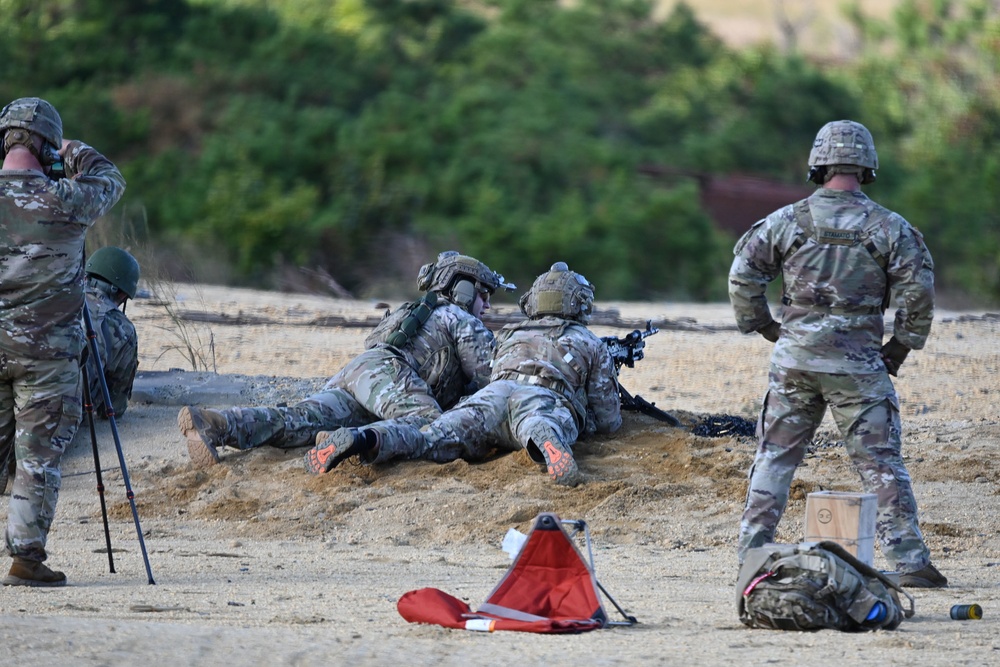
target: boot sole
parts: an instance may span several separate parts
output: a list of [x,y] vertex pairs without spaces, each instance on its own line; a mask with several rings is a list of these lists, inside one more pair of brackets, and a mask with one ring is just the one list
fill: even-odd
[[908,580],[901,577],[900,580],[900,586],[906,588],[940,589],[944,588],[948,588],[947,582],[932,581],[924,578],[912,578]]
[[361,451],[357,446],[356,433],[347,427],[328,432],[324,431],[317,434],[316,445],[306,453],[304,459],[306,470],[311,473],[317,475],[324,474],[337,467],[340,463],[349,458],[360,455]]
[[582,476],[579,471],[573,455],[569,452],[546,441],[542,447],[542,451],[547,463],[547,471],[550,478],[559,485],[574,487],[582,483]]
[[194,418],[189,408],[185,407],[178,413],[178,426],[187,441],[187,447],[190,460],[195,467],[202,468],[208,467],[218,464],[220,460],[217,450],[203,440],[194,422]]

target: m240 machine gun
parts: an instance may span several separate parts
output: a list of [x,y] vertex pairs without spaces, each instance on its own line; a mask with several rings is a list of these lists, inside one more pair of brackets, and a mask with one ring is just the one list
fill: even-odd
[[[623,337],[612,336],[602,337],[615,365],[616,375],[622,367],[634,368],[636,362],[644,358],[645,339],[659,332],[659,329],[651,326],[651,321],[647,320],[645,330],[635,330]],[[619,389],[622,409],[642,412],[647,415],[676,427],[681,426],[681,422],[674,416],[658,408],[638,395],[632,396],[619,382]]]

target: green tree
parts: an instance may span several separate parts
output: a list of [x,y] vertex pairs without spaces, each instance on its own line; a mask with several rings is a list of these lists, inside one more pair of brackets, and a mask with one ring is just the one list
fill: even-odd
[[961,291],[984,300],[1000,301],[1000,217],[996,192],[997,156],[1000,145],[1000,48],[995,37],[1000,31],[1000,11],[992,2],[920,2],[905,0],[889,22],[856,21],[857,28],[868,48],[850,69],[859,91],[878,91],[879,95],[863,95],[865,117],[871,117],[880,159],[880,192],[885,192],[885,201],[922,230],[935,260],[939,287],[945,291]]

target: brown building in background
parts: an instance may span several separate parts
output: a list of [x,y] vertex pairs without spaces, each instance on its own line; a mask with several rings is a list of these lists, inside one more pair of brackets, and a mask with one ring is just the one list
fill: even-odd
[[807,197],[815,191],[815,186],[805,183],[796,185],[750,175],[736,174],[723,176],[694,173],[659,165],[645,165],[639,168],[639,173],[659,179],[671,180],[681,177],[693,178],[698,183],[702,205],[712,218],[719,229],[730,231],[739,237],[753,224],[779,208]]

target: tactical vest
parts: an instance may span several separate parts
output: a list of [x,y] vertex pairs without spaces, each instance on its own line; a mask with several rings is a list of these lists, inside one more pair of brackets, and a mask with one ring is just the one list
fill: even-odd
[[[571,326],[580,326],[574,322],[551,317],[538,320],[527,320],[505,326],[498,335],[497,352],[494,357],[491,380],[510,380],[523,384],[545,387],[565,397],[572,406],[578,427],[582,427],[586,420],[587,398],[585,387],[589,369],[572,351],[559,344],[559,340]],[[514,334],[524,331],[533,331],[531,336],[518,336]],[[540,358],[539,350],[545,350],[544,358]]]
[[425,325],[434,309],[440,305],[437,293],[432,291],[427,293],[416,301],[405,304],[385,317],[365,340],[365,349],[371,349],[381,342],[402,350],[416,334]]
[[[802,233],[796,237],[784,256],[785,260],[796,253],[808,242],[827,245],[862,246],[885,274],[889,259],[879,251],[872,238],[876,229],[881,227],[881,219],[876,220],[879,224],[873,225],[871,220],[865,230],[845,230],[823,227],[817,227],[813,219],[808,198],[793,204],[793,218]],[[867,307],[859,306],[846,308],[829,306],[821,306],[810,301],[794,300],[786,294],[781,295],[783,305],[810,310],[817,310],[835,315],[860,315],[884,313],[889,306],[891,295],[887,273],[884,298],[880,307]]]

